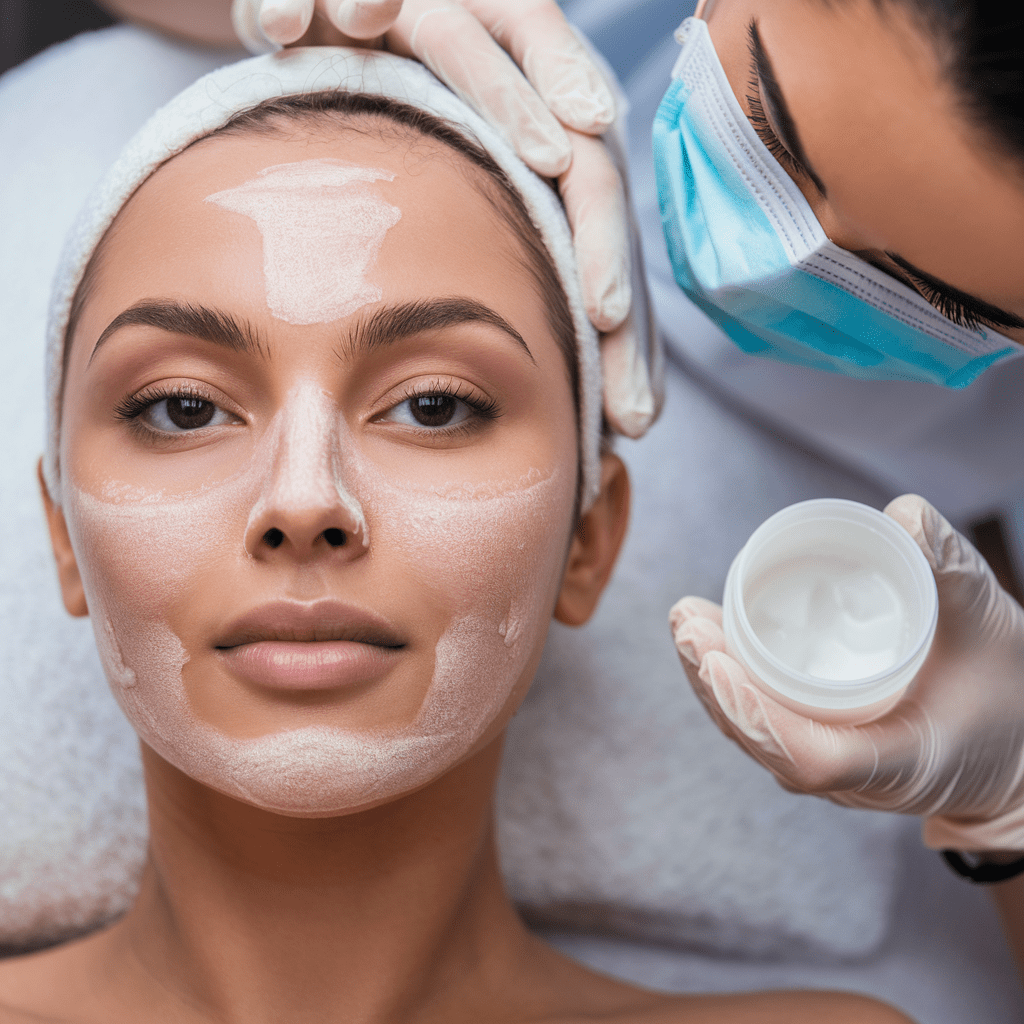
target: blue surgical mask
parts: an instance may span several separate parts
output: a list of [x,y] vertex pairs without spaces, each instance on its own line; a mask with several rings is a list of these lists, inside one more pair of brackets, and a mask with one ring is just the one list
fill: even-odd
[[985,328],[970,329],[949,321],[916,292],[850,252],[831,243],[799,189],[761,141],[736,100],[703,21],[689,17],[675,35],[683,46],[654,123],[653,146],[662,223],[676,281],[689,297],[746,352],[863,379],[893,379],[929,382],[951,388],[964,388],[992,364],[1024,351],[1006,337]]

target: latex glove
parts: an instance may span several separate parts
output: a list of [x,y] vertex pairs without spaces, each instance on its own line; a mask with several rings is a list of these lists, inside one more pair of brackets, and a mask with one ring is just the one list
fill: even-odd
[[[253,52],[263,52],[293,43],[375,46],[421,61],[506,138],[529,166],[545,177],[557,178],[574,236],[588,316],[604,335],[605,413],[614,430],[632,437],[640,437],[655,418],[661,403],[661,358],[646,296],[638,247],[631,245],[629,207],[620,171],[626,165],[588,137],[604,133],[616,118],[616,98],[602,62],[572,31],[554,0],[326,0],[233,0],[232,15],[239,38]],[[631,310],[634,291],[640,296]]]
[[[245,47],[253,54],[271,52],[302,40],[308,45],[346,45],[380,39],[394,23],[402,8],[402,0],[233,0],[231,14],[236,33]],[[312,37],[304,39],[312,31]]]
[[675,641],[692,687],[723,732],[768,769],[791,791],[818,794],[843,805],[922,815],[924,840],[928,846],[966,851],[1024,851],[1024,611],[1000,586],[978,551],[930,505],[916,494],[897,498],[884,510],[909,530],[932,566],[939,594],[939,621],[932,651],[914,682],[894,709],[873,724],[840,727],[824,725],[792,712],[762,692],[737,662],[726,654],[720,607],[702,599],[689,597],[677,603],[669,614]]

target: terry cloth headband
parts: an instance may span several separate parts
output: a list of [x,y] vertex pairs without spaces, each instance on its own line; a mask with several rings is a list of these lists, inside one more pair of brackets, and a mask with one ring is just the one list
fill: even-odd
[[570,307],[575,329],[580,398],[581,505],[585,511],[599,492],[602,385],[598,339],[584,306],[570,228],[554,190],[528,168],[499,134],[420,64],[390,54],[331,47],[312,47],[285,50],[225,66],[203,77],[156,112],[129,143],[92,194],[65,243],[54,284],[47,331],[48,432],[44,468],[47,484],[56,501],[60,494],[59,445],[64,343],[72,301],[91,257],[115,217],[137,188],[164,162],[223,125],[235,115],[269,99],[294,95],[339,91],[382,96],[423,110],[447,121],[468,139],[481,145],[501,167],[521,197],[553,261]]

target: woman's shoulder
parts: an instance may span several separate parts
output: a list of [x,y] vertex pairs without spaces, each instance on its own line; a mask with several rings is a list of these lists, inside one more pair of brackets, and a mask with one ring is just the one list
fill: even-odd
[[565,1024],[578,1024],[599,1019],[609,1024],[915,1024],[910,1017],[893,1007],[869,996],[833,991],[779,991],[726,994],[673,994],[653,991],[594,971],[580,963],[557,955],[549,964],[557,973],[549,974],[551,999],[545,1018]]
[[823,991],[781,991],[722,995],[668,997],[662,1006],[623,1024],[742,1024],[873,1024],[913,1024],[912,1019],[897,1009],[872,997],[850,993]]
[[105,933],[101,932],[38,951],[0,959],[0,1024],[67,1024],[82,1017],[91,1004],[89,997],[93,972],[91,968],[90,954]]

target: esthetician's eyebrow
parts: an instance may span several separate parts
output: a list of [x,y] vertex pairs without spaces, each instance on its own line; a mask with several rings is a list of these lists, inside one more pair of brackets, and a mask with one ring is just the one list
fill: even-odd
[[345,355],[350,356],[358,352],[368,353],[412,335],[472,323],[482,323],[501,331],[517,344],[534,363],[534,358],[522,335],[500,314],[475,299],[463,297],[443,297],[434,299],[425,299],[384,307],[358,323],[344,347]]
[[172,300],[145,300],[118,314],[102,332],[90,357],[90,362],[102,345],[117,331],[127,326],[147,326],[173,333],[208,341],[234,351],[265,356],[266,352],[256,331],[247,322],[237,320],[228,313],[197,304],[183,303]]
[[807,159],[797,128],[778,82],[774,68],[760,38],[757,20],[752,18],[748,26],[749,46],[761,88],[761,98],[771,121],[771,125],[783,146],[808,175],[823,196],[827,194],[825,186]]

